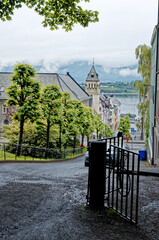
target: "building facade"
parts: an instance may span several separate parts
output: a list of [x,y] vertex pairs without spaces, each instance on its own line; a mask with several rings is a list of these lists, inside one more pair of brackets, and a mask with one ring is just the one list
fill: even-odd
[[157,92],[156,91],[156,81],[157,59],[157,27],[155,27],[152,35],[151,44],[151,69],[150,88],[149,109],[149,114],[150,118],[149,125],[149,130],[148,149],[148,159],[153,163],[156,158],[158,154],[158,146],[157,142],[158,136],[158,131],[156,127],[159,115],[155,120],[156,110],[156,106],[155,106],[157,102],[156,103],[155,97]]
[[159,23],[155,28],[152,37],[152,42],[151,40],[152,47],[151,66],[151,71],[150,98],[150,127],[149,146],[149,153],[150,159],[152,164],[159,164]]

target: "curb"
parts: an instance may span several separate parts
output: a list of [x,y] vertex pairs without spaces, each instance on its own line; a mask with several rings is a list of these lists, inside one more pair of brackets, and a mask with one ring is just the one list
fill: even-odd
[[155,172],[143,171],[139,171],[139,175],[142,176],[152,176],[159,177],[159,172]]
[[85,153],[83,153],[79,155],[74,157],[61,159],[47,160],[40,160],[42,161],[38,160],[39,161],[33,160],[0,160],[0,164],[7,163],[51,163],[62,162],[66,161],[73,160],[80,157],[85,155]]
[[133,144],[131,143],[135,144],[133,143],[138,144],[145,144],[145,141],[140,141],[137,140],[133,141],[125,142],[125,144]]

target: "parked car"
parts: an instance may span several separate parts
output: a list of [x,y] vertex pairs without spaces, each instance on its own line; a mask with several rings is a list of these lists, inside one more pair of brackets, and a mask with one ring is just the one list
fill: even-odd
[[85,154],[85,166],[88,167],[89,167],[89,152],[88,150]]
[[[109,149],[106,153],[106,164],[109,164],[109,160],[110,161],[111,166],[112,165],[116,165],[117,161],[116,157],[114,160],[114,155],[113,150],[111,156],[110,156],[109,155]],[[89,159],[89,152],[88,150],[85,154],[85,166],[88,167],[89,167],[89,162],[90,164]],[[110,159],[108,158],[110,157],[110,158]]]
[[[110,165],[115,166],[117,166],[117,158],[118,150],[116,147],[114,151],[112,147],[111,150],[111,154],[109,154],[110,150],[110,147],[107,152],[106,150],[106,165],[109,165],[110,162]],[[88,167],[89,167],[89,162],[90,164],[89,159],[89,152],[88,150],[85,154],[85,166]],[[123,149],[129,150],[128,144],[123,144]]]

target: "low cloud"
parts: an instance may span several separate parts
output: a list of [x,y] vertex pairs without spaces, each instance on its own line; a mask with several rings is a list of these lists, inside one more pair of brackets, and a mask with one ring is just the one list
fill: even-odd
[[58,72],[59,67],[60,67],[58,63],[52,63],[48,61],[43,61],[40,63],[40,67],[38,72],[43,73],[54,73]]
[[126,69],[122,69],[119,71],[119,75],[120,75],[124,77],[130,76],[134,76],[138,77],[139,75],[137,71],[137,69],[124,68]]

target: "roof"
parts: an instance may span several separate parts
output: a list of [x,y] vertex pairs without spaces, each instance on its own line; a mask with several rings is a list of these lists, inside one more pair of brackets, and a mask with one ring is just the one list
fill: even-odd
[[[81,100],[79,101],[87,100],[90,98],[89,96],[81,87],[70,75],[69,73],[65,74],[49,73],[37,73],[37,78],[43,87],[47,86],[45,85],[57,84],[63,92],[69,92],[71,96],[72,99]],[[5,88],[5,89],[11,85],[10,76],[11,78],[12,73],[8,73],[0,72],[0,90],[1,96],[0,94],[0,99],[7,99],[7,94],[6,96],[5,92],[2,92],[1,89]]]
[[93,65],[87,77],[86,81],[94,81],[92,82],[96,81],[99,81],[98,74],[96,72],[94,65]]
[[157,36],[158,25],[154,27],[151,39],[150,44],[151,42],[151,46],[152,46]]

